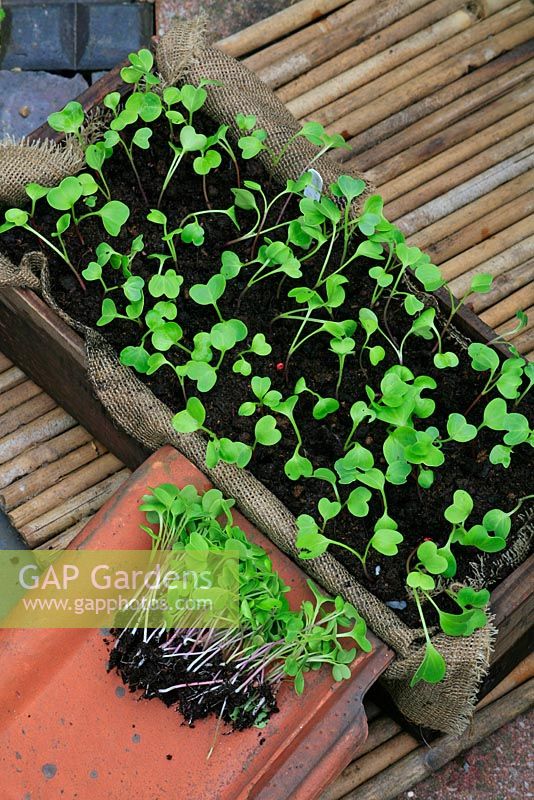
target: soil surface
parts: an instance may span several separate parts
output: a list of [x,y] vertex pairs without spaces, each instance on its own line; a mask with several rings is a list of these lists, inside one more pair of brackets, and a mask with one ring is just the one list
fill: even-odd
[[[174,637],[171,631],[147,642],[143,642],[143,631],[126,629],[111,631],[116,637],[110,653],[108,672],[115,668],[132,692],[139,690],[143,692],[142,697],[149,699],[156,698],[179,711],[188,725],[193,727],[196,720],[203,719],[213,714],[236,730],[243,730],[255,724],[259,706],[264,719],[278,710],[270,685],[257,679],[240,693],[236,693],[237,683],[232,683],[233,672],[222,664],[220,656],[208,659],[203,666],[195,670],[194,679],[187,669],[189,661],[183,657],[167,657],[162,647],[173,637],[173,647],[179,650],[183,644],[182,639]],[[184,648],[186,652],[192,648],[187,643]]]
[[[429,490],[420,489],[414,476],[402,487],[386,484],[390,514],[405,537],[395,559],[370,551],[367,579],[356,557],[336,546],[330,550],[364,584],[385,601],[408,599],[407,608],[396,612],[408,625],[420,625],[416,610],[405,590],[406,560],[426,536],[441,545],[451,529],[442,517],[457,488],[470,492],[476,508],[468,523],[479,523],[490,508],[510,509],[530,491],[528,444],[516,447],[509,470],[489,463],[490,449],[501,440],[498,434],[485,428],[473,443],[444,445],[446,463],[435,471],[435,482]],[[288,348],[295,334],[297,323],[274,319],[290,306],[286,295],[292,281],[265,280],[252,287],[237,304],[246,281],[241,275],[229,282],[219,305],[224,318],[239,317],[248,327],[250,341],[256,332],[264,332],[273,352],[267,357],[250,357],[254,374],[271,377],[272,386],[288,397],[300,375],[322,396],[335,396],[337,361],[324,336],[314,336],[294,356],[285,370]],[[142,232],[146,249],[133,262],[133,272],[149,280],[156,264],[147,255],[166,251],[160,239],[161,227],[145,223],[149,208],[154,208],[171,156],[166,127],[157,121],[149,152],[136,150],[136,161],[149,202],[144,205],[130,166],[122,152],[116,152],[104,168],[113,198],[128,203],[132,215],[117,239],[111,239],[94,218],[80,224],[82,242],[71,229],[64,237],[73,263],[80,272],[94,257],[95,247],[105,238],[120,252],[128,252],[132,239]],[[379,367],[359,366],[358,356],[348,356],[339,395],[342,412],[317,421],[312,418],[313,397],[306,393],[300,396],[295,415],[303,435],[306,455],[316,467],[331,467],[343,454],[343,445],[350,431],[349,409],[356,399],[366,399],[365,384],[378,390],[383,371],[395,363],[390,350]],[[224,214],[204,217],[205,243],[200,247],[178,244],[178,269],[185,279],[178,301],[178,321],[184,330],[184,344],[190,347],[194,333],[209,329],[218,320],[212,306],[199,306],[188,299],[188,288],[195,283],[205,283],[220,267],[221,251],[232,248],[244,262],[250,258],[251,241],[228,245],[239,233]],[[439,371],[432,364],[433,341],[411,336],[405,350],[405,363],[415,375],[429,375],[437,381],[438,389],[424,394],[436,400],[436,412],[418,426],[434,425],[444,434],[449,413],[465,413],[484,386],[486,375],[472,371],[467,355],[455,340],[446,334],[443,349],[456,352],[461,362],[457,368]],[[275,448],[258,447],[248,468],[295,514],[314,513],[319,499],[328,492],[323,481],[292,482],[284,476],[283,465],[293,453],[296,440],[288,421],[278,416],[278,424],[285,436]],[[232,373],[233,353],[245,348],[245,342],[224,359],[215,391],[199,395],[207,410],[206,425],[220,436],[251,443],[257,417],[237,417],[239,404],[252,398],[249,379]],[[93,327],[100,315],[102,291],[98,283],[89,283],[85,293],[62,261],[52,256],[50,262],[54,297],[69,315]],[[205,209],[202,181],[192,170],[190,157],[186,158],[170,184],[161,207],[173,229],[190,212]],[[363,552],[382,509],[378,494],[374,491],[368,518],[355,520],[346,510],[325,533]],[[351,283],[336,319],[357,319],[360,307],[369,307],[374,283],[366,273],[372,262],[354,261],[348,271]],[[229,188],[236,185],[236,172],[229,158],[224,158],[221,167],[207,177],[207,192],[213,209],[227,209],[234,200]],[[139,376],[160,399],[177,412],[185,405],[180,385],[173,371],[164,367],[151,377]],[[119,352],[123,347],[140,343],[140,330],[134,322],[120,320],[98,330]],[[16,229],[2,236],[2,248],[17,262],[22,251],[39,249],[39,239]],[[385,465],[381,450],[386,427],[360,425],[356,439],[372,451],[377,465]],[[258,180],[271,198],[277,189],[256,160],[240,162],[242,179]],[[411,323],[399,302],[391,302],[387,321],[398,341]],[[478,560],[478,550],[456,546],[457,580],[465,577],[473,560]],[[60,213],[49,211],[42,200],[33,225],[49,235]],[[294,285],[313,284],[324,256],[322,252],[305,263],[305,275]],[[212,134],[217,124],[199,113],[194,117],[197,131]],[[468,422],[480,423],[485,400],[469,411]],[[254,219],[250,212],[237,212],[247,231]],[[297,205],[290,204],[282,219],[298,217]],[[172,362],[180,363],[180,350],[166,354]],[[364,340],[360,327],[354,336],[358,348]],[[517,410],[528,415],[528,397]],[[384,302],[373,308],[379,317],[383,316]],[[105,281],[112,284],[116,274],[108,270]],[[332,265],[339,263],[340,251],[333,252]],[[188,381],[188,394],[196,395],[195,385]],[[147,309],[154,302],[146,291]]]

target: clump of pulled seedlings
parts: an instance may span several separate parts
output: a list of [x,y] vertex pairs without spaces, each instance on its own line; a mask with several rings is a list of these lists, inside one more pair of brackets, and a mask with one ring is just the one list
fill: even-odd
[[366,636],[366,624],[354,607],[340,597],[328,598],[309,580],[312,599],[303,601],[298,609],[292,609],[288,597],[290,590],[277,573],[264,549],[248,539],[243,530],[234,524],[231,511],[234,501],[226,499],[214,488],[200,495],[192,485],[182,489],[163,483],[144,497],[141,507],[149,524],[142,527],[152,538],[151,565],[158,564],[160,575],[171,577],[135,596],[135,610],[122,611],[113,631],[115,640],[107,669],[115,669],[132,692],[140,690],[146,699],[158,698],[181,713],[189,725],[212,714],[235,730],[265,726],[271,714],[278,711],[276,697],[283,680],[292,681],[296,694],[305,691],[305,673],[329,664],[336,682],[351,677],[350,665],[360,649],[367,652],[372,648]]

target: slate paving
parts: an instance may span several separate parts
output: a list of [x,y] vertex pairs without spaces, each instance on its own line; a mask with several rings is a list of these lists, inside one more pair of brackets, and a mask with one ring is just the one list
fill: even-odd
[[6,14],[2,35],[2,47],[0,53],[0,66],[4,69],[19,67],[26,70],[72,71],[95,70],[110,68],[126,57],[128,53],[147,45],[154,31],[154,8],[151,2],[126,2],[119,0],[57,0],[40,3],[29,0],[3,0],[2,6]]
[[0,139],[10,136],[18,138],[28,134],[45,122],[49,114],[60,108],[87,88],[88,83],[79,73],[70,79],[44,71],[20,71],[0,70]]
[[528,714],[522,715],[504,726],[466,753],[453,760],[433,776],[398,796],[396,800],[467,800],[527,800],[534,797],[534,763],[531,732],[534,725],[534,710]]
[[159,36],[166,31],[173,18],[190,19],[201,12],[206,13],[208,20],[208,34],[210,39],[217,39],[226,37],[240,30],[293,4],[287,0],[239,0],[156,0],[156,32]]

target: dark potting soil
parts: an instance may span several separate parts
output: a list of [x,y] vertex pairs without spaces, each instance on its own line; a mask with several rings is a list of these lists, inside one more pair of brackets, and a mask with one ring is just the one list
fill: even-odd
[[[213,715],[221,719],[235,730],[243,730],[252,726],[257,720],[258,706],[264,718],[278,711],[271,685],[258,679],[240,692],[235,692],[239,684],[230,682],[235,673],[221,663],[221,656],[213,656],[201,667],[195,670],[194,677],[187,669],[189,661],[182,657],[166,657],[162,646],[174,635],[172,630],[144,643],[142,630],[116,629],[111,631],[115,638],[109,655],[108,672],[115,668],[131,692],[141,690],[143,698],[150,699],[158,698],[169,707],[177,708],[189,726],[193,726],[195,721]],[[177,649],[182,643],[182,639],[176,638],[173,646]],[[244,710],[248,700],[250,710]],[[169,691],[169,687],[179,687]],[[192,646],[186,644],[186,650]]]
[[[531,490],[528,445],[516,447],[509,470],[489,463],[489,451],[500,441],[499,434],[484,428],[473,443],[445,445],[446,463],[435,471],[435,482],[429,490],[420,489],[414,476],[403,486],[387,485],[389,511],[405,537],[395,558],[384,557],[372,550],[368,558],[368,579],[356,558],[340,547],[331,547],[333,554],[381,600],[408,600],[407,608],[396,613],[411,626],[419,626],[417,610],[405,592],[406,561],[425,536],[442,545],[451,529],[442,516],[458,488],[471,493],[476,510],[468,524],[478,523],[490,508],[510,509]],[[286,373],[286,355],[298,323],[272,320],[289,306],[286,296],[291,281],[264,280],[247,292],[238,308],[238,298],[246,282],[240,275],[229,283],[219,306],[224,318],[239,317],[249,328],[249,342],[255,333],[264,332],[273,349],[270,357],[250,357],[254,374],[271,377],[272,386],[288,397],[300,375],[323,396],[334,396],[337,377],[337,359],[321,336],[315,336],[294,354]],[[136,150],[136,161],[148,199],[148,207],[144,204],[130,166],[122,152],[116,152],[104,168],[113,198],[127,202],[132,214],[117,240],[109,238],[98,221],[90,219],[81,223],[82,243],[71,229],[65,236],[69,254],[79,273],[93,259],[96,246],[105,238],[118,252],[129,252],[131,240],[142,232],[146,248],[134,261],[133,271],[148,280],[155,270],[155,262],[145,256],[164,251],[159,226],[145,223],[149,208],[154,208],[171,156],[165,126],[156,122],[149,152]],[[295,414],[305,442],[304,453],[316,467],[331,467],[343,454],[343,444],[350,431],[349,409],[356,399],[366,399],[365,384],[379,390],[380,376],[395,363],[390,351],[379,367],[361,367],[356,356],[348,356],[339,395],[342,412],[318,422],[312,418],[313,397],[301,394]],[[244,262],[250,258],[251,241],[228,245],[239,234],[224,214],[205,217],[205,243],[200,247],[178,244],[178,271],[185,277],[178,303],[178,321],[184,330],[184,344],[190,347],[194,333],[209,329],[217,320],[213,307],[187,302],[190,285],[205,282],[220,269],[221,251],[232,248]],[[425,423],[445,432],[449,412],[465,413],[484,385],[487,377],[472,370],[466,353],[450,335],[445,335],[443,349],[456,352],[461,362],[456,369],[437,370],[432,363],[433,342],[411,336],[405,349],[404,363],[417,375],[430,375],[439,387],[424,394],[436,400],[436,411]],[[284,439],[274,448],[258,447],[248,468],[295,514],[314,513],[319,499],[328,492],[323,481],[289,481],[282,467],[294,451],[295,437],[287,419],[277,418]],[[237,417],[239,404],[252,398],[249,379],[233,373],[231,353],[225,358],[215,390],[201,398],[207,410],[206,425],[219,435],[251,443],[256,417]],[[97,282],[88,284],[85,294],[63,262],[53,256],[50,260],[53,293],[60,306],[74,318],[93,327],[101,313],[102,290]],[[191,157],[186,157],[171,182],[161,207],[173,230],[187,213],[205,208],[201,179],[191,170]],[[373,522],[382,514],[381,503],[374,492],[367,519],[355,519],[345,510],[325,532],[362,552],[373,533]],[[359,307],[369,307],[374,284],[367,274],[371,262],[362,259],[351,264],[345,303],[337,312],[336,319],[357,319]],[[227,157],[218,170],[207,177],[207,189],[212,208],[228,208],[234,201],[229,188],[237,185],[234,167]],[[150,377],[140,376],[151,390],[177,412],[185,402],[178,380],[168,367]],[[140,343],[140,330],[134,322],[117,321],[98,329],[119,353],[124,346]],[[16,229],[2,237],[2,248],[17,262],[22,252],[40,247],[38,239]],[[386,434],[362,423],[355,439],[371,450],[378,465],[385,465],[381,447]],[[241,178],[259,181],[272,198],[277,188],[256,160],[240,162]],[[392,300],[388,324],[399,341],[411,324],[399,301]],[[41,200],[33,225],[49,235],[58,217]],[[456,547],[460,582],[479,553],[475,549]],[[312,284],[325,256],[321,253],[304,264],[304,277],[295,285]],[[195,118],[196,129],[210,135],[218,126],[200,113]],[[485,400],[468,413],[469,422],[480,423]],[[237,212],[247,231],[253,217],[249,212]],[[296,204],[289,205],[283,219],[299,216]],[[533,402],[526,398],[518,409],[526,415]],[[360,328],[354,335],[358,349],[364,339]],[[382,301],[374,310],[380,318],[385,307]],[[115,274],[109,269],[105,279],[112,284]],[[334,252],[331,264],[339,263],[340,251]],[[188,387],[189,395],[197,394],[193,383]],[[490,564],[495,555],[482,555]],[[153,302],[147,293],[147,310]]]

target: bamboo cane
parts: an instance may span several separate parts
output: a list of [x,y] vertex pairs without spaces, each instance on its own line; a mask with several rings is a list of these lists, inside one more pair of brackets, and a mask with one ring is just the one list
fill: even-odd
[[46,489],[9,512],[10,522],[19,530],[36,518],[41,517],[58,505],[62,501],[67,501],[96,485],[122,468],[122,462],[111,453],[106,453],[69,474],[55,485]]
[[479,314],[493,306],[534,280],[534,258],[497,277],[493,282],[491,289],[488,293],[477,295],[470,299],[470,305],[475,313]]
[[35,396],[41,393],[42,390],[30,380],[26,380],[12,389],[0,394],[0,416],[13,409]]
[[1,373],[13,366],[13,364],[4,354],[0,352],[0,373]]
[[81,426],[77,425],[57,436],[27,449],[23,447],[21,452],[10,460],[4,462],[0,471],[0,489],[4,488],[45,465],[53,463],[60,459],[73,450],[84,445],[92,440],[92,436]]
[[341,52],[348,46],[384,28],[422,5],[424,0],[399,0],[395,2],[385,0],[372,4],[362,2],[346,20],[339,22],[297,49],[293,46],[284,59],[273,62],[265,67],[256,71],[261,80],[274,89],[279,87],[329,58]]
[[[529,10],[522,0],[509,8],[457,35],[442,45],[396,69],[383,78],[379,78],[343,98],[344,112],[340,101],[325,108],[314,114],[314,118],[327,125],[327,132],[341,132],[347,139],[416,101],[439,90],[444,86],[459,78],[471,69],[481,66],[506,51],[528,40],[534,33],[534,20],[528,18]],[[499,32],[499,27],[509,23],[513,26]],[[501,15],[509,15],[505,20]],[[491,27],[494,33],[490,38]]]
[[[437,134],[370,168],[366,168],[366,175],[370,182],[383,187],[386,191],[384,198],[390,199],[425,181],[439,170],[443,171],[498,140],[514,132],[530,121],[532,112],[528,109],[534,98],[534,78],[486,106],[443,130]],[[392,190],[398,183],[402,187],[400,191]]]
[[418,208],[397,218],[396,223],[408,236],[461,209],[466,208],[468,204],[481,198],[507,182],[531,170],[534,166],[534,145],[517,153],[471,179],[460,184],[436,199],[422,205]]
[[[489,213],[426,249],[435,264],[440,264],[479,244],[491,236],[497,234],[530,214],[534,213],[534,191],[530,191]],[[464,219],[470,219],[467,213]]]
[[76,421],[61,408],[56,408],[38,419],[21,427],[15,432],[0,440],[0,464],[4,464],[32,446],[52,438],[56,436],[75,425]]
[[[410,236],[410,244],[442,254],[440,248],[442,242],[447,242],[461,230],[467,231],[467,227],[463,228],[467,220],[473,220],[472,225],[476,226],[477,222],[482,226],[496,225],[492,213],[504,209],[509,205],[516,205],[520,207],[524,201],[523,195],[534,185],[534,170],[523,174],[505,183],[465,206]],[[481,233],[485,233],[481,226]],[[493,232],[499,230],[492,228]]]
[[[287,103],[287,107],[296,118],[309,117],[314,111],[331,102],[335,101],[347,93],[382,75],[473,24],[474,16],[465,9],[458,9],[444,18],[435,20],[426,27],[420,29],[389,47],[383,41],[383,35],[380,36],[378,49],[364,60],[356,54],[356,59],[351,67],[322,83],[314,89]],[[406,29],[413,14],[399,21]],[[362,52],[368,41],[354,49]],[[390,31],[396,26],[392,26],[385,31]],[[420,10],[425,11],[428,7]]]
[[[492,275],[494,279],[508,271],[518,266],[531,258],[534,244],[534,234],[524,239],[517,242],[506,250],[489,259],[478,264],[472,269],[449,282],[449,287],[455,296],[461,296],[468,290],[475,275],[484,274]],[[506,319],[507,317],[500,319],[498,324]]]
[[360,0],[350,0],[352,1],[325,17],[297,31],[291,35],[245,58],[243,63],[254,72],[258,73],[272,64],[282,61],[300,48],[318,38],[324,37],[337,27],[343,27],[358,14],[365,10],[365,4]]
[[70,498],[65,502],[32,521],[19,530],[29,547],[35,547],[60,533],[75,524],[82,519],[94,514],[112,495],[130,474],[130,470],[124,468],[73,498]]
[[303,0],[287,8],[242,30],[217,42],[217,46],[229,55],[236,57],[243,55],[266,45],[273,41],[289,34],[346,4],[349,0]]
[[23,403],[0,416],[0,438],[4,437],[16,430],[23,425],[28,423],[36,419],[56,407],[55,401],[43,392]]
[[22,371],[17,366],[12,366],[7,368],[4,372],[0,373],[0,393],[8,391],[23,382],[27,378]]
[[511,691],[534,677],[534,652],[524,658],[515,668],[486,695],[477,703],[476,712],[477,712],[499,699]]
[[373,750],[392,738],[402,730],[400,724],[386,716],[380,716],[375,721],[370,723],[368,732],[368,736],[365,742],[358,751],[358,758]]
[[468,250],[442,263],[440,267],[444,278],[449,281],[467,273],[498,254],[502,253],[534,232],[534,216],[532,214],[519,221]]
[[[514,340],[514,345],[520,354],[524,355],[528,353],[531,353],[534,346],[534,329],[530,329],[530,330],[519,335],[515,341]],[[531,356],[528,360],[532,360]]]
[[389,203],[385,207],[385,212],[387,217],[394,220],[414,209],[438,197],[471,178],[515,155],[534,144],[534,127],[528,125],[492,146],[488,146],[485,150],[420,185]]
[[344,800],[391,800],[433,773],[462,752],[472,747],[506,723],[530,709],[534,700],[534,678],[525,683],[479,711],[474,716],[472,724],[462,736],[442,736],[429,746],[423,745],[372,779],[345,795]]
[[[532,678],[534,673],[534,655],[529,655],[521,662],[489,693],[476,706],[476,715],[484,708],[493,703]],[[341,774],[321,796],[320,800],[338,800],[361,784],[359,771],[355,768],[360,760],[360,755],[356,760]],[[381,762],[377,760],[376,767],[371,777],[380,773]],[[390,743],[396,743],[393,738]],[[373,725],[369,730],[370,736]],[[394,726],[393,720],[389,720]]]
[[90,462],[105,454],[106,449],[96,441],[91,441],[72,451],[60,459],[36,469],[28,475],[19,479],[0,491],[0,505],[7,511],[11,511],[47,489],[54,487],[59,481]]
[[[439,176],[456,167],[460,168],[470,163],[472,170],[471,175],[481,171],[474,169],[475,161],[482,163],[495,142],[499,142],[529,127],[534,121],[534,105],[526,105],[485,129],[480,130],[464,140],[413,168],[382,184],[378,180],[379,167],[368,174],[370,181],[378,184],[378,190],[387,204],[401,196],[406,197],[409,192],[432,180],[434,176]],[[527,136],[525,140],[521,139],[521,145],[531,143],[534,139]]]
[[[363,157],[362,163],[371,166],[434,133],[443,129],[450,123],[462,118],[469,111],[480,107],[487,101],[532,75],[534,71],[534,41],[528,41],[507,52],[422,98],[377,123],[371,125],[348,141],[351,151],[343,151],[340,160],[349,162]],[[376,150],[377,160],[372,159]]]
[[[303,116],[305,112],[301,110],[300,101],[308,102],[307,98],[316,90],[330,80],[379,53],[393,46],[426,27],[461,6],[461,0],[434,0],[373,35],[366,37],[365,41],[347,49],[277,90],[277,96],[285,103],[295,116]],[[297,105],[292,105],[291,100]]]
[[[492,307],[488,309],[480,315],[484,322],[493,328],[508,319],[516,310],[524,308],[534,303],[534,285],[527,285],[507,297]],[[513,342],[516,347],[517,343],[523,334],[522,334]],[[527,334],[532,332],[528,330]],[[534,236],[532,238],[534,243]]]
[[[451,75],[458,77],[465,73],[466,69],[458,70],[467,53],[479,51],[481,42],[491,36],[503,31],[529,16],[528,9],[521,4],[526,0],[520,0],[487,19],[480,21],[475,13],[470,12],[470,27],[442,43],[382,76],[348,93],[332,103],[327,104],[314,113],[314,119],[338,131],[347,131],[350,136],[359,131],[354,125],[357,110],[370,104],[378,105],[378,98],[384,95],[396,94],[397,106],[394,110],[407,107],[410,97],[404,98],[405,92],[411,81],[416,80],[420,83],[427,84],[434,90],[450,82],[451,78],[435,86],[433,81],[424,81],[428,73],[437,80],[444,67],[452,67]],[[385,117],[377,117],[372,113],[368,125]],[[403,91],[394,92],[397,86],[403,86]],[[436,72],[436,66],[440,64],[440,72]],[[459,62],[455,71],[455,62]],[[483,63],[490,59],[484,58]]]
[[526,325],[522,330],[522,331],[510,334],[508,332],[512,330],[517,324],[517,319],[514,315],[505,322],[495,328],[496,332],[501,335],[506,334],[506,339],[509,341],[513,341],[518,334],[529,330],[534,326],[534,304],[524,311],[527,317]]
[[405,756],[418,748],[419,742],[408,733],[402,732],[364,756],[351,763],[333,785],[321,796],[320,800],[339,800],[346,797],[347,793],[397,762]]
[[80,533],[90,520],[91,516],[88,516],[83,518],[73,525],[61,533],[49,539],[35,548],[37,550],[59,550],[67,548],[75,537]]

